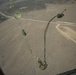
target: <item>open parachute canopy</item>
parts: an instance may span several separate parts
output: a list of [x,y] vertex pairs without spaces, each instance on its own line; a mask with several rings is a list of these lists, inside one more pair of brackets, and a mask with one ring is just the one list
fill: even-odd
[[14,16],[15,16],[16,19],[20,19],[21,18],[21,14],[18,12],[16,12]]

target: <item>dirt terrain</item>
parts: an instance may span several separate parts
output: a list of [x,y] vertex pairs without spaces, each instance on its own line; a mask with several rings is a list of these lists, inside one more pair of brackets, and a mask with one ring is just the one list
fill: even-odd
[[[76,59],[75,61],[76,55],[76,3],[74,4],[52,4],[45,2],[47,3],[41,3],[28,2],[29,1],[25,0],[25,6],[24,6],[23,0],[22,3],[20,2],[21,5],[18,4],[17,6],[13,7],[13,9],[6,11],[5,10],[5,9],[0,8],[1,12],[6,15],[11,17],[9,19],[2,21],[0,20],[1,21],[0,26],[0,65],[2,69],[5,74],[6,75],[48,75],[56,75],[60,73],[62,73],[69,70],[76,69]],[[46,59],[48,66],[46,69],[47,70],[42,71],[39,67],[37,60],[37,57],[40,57],[42,61],[43,60],[44,52],[44,39],[43,41],[44,35],[44,31],[49,20],[57,14],[62,12],[65,8],[66,10],[64,13],[64,17],[60,19],[58,18],[56,18],[51,22],[47,32],[47,39],[46,37],[47,44],[46,49],[47,47],[46,54]],[[21,18],[20,19],[16,19],[14,16],[14,13],[17,11],[15,10],[20,10],[21,16]],[[24,29],[27,35],[25,36],[23,35],[22,30],[23,29]],[[26,6],[26,1],[27,1],[28,4]],[[31,48],[31,52],[30,50]]]

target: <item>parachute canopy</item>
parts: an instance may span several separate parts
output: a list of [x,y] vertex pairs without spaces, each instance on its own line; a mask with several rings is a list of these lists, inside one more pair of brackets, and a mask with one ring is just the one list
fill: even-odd
[[21,18],[21,14],[18,12],[16,12],[14,16],[15,16],[16,20],[17,19]]

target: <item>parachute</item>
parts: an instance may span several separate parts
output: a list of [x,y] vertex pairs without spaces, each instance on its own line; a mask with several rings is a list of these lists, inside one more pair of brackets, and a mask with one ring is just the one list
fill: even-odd
[[15,18],[18,19],[22,18],[21,17],[21,14],[18,12],[15,13]]

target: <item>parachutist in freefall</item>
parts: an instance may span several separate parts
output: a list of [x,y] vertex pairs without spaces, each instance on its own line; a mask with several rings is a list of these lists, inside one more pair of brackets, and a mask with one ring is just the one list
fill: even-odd
[[22,29],[23,36],[24,34],[26,37],[26,33],[24,29]]

